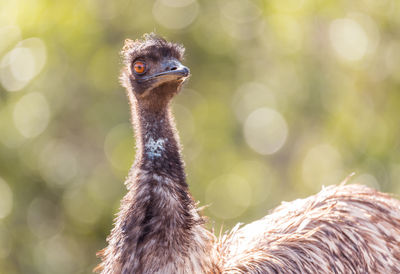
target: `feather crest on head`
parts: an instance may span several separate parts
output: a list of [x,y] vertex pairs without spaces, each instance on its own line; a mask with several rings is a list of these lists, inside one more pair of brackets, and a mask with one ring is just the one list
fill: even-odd
[[131,40],[126,38],[121,54],[124,64],[128,65],[134,61],[137,58],[144,55],[151,56],[154,58],[169,57],[173,57],[182,62],[185,50],[184,47],[180,44],[169,42],[154,33],[148,33],[143,35],[142,39]]

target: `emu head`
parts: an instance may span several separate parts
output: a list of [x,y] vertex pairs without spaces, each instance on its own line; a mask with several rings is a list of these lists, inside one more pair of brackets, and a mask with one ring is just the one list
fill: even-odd
[[134,96],[137,101],[153,105],[166,105],[174,95],[179,92],[183,82],[189,77],[190,73],[189,69],[181,64],[183,58],[184,50],[183,46],[174,43],[168,42],[164,39],[152,33],[150,34],[145,34],[142,39],[134,40],[126,39],[122,52],[124,67],[121,74],[121,83],[127,90],[129,96]]

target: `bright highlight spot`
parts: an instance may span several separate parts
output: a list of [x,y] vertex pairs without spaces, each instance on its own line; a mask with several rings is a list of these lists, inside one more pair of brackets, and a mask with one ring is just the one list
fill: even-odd
[[17,81],[26,82],[33,78],[35,74],[35,60],[31,50],[28,48],[17,48],[10,52],[10,62],[11,66],[10,67],[12,74]]
[[38,38],[30,38],[18,43],[16,47],[4,56],[0,63],[0,81],[4,88],[9,91],[18,91],[25,87],[43,68],[46,60],[46,47],[42,40]]
[[154,3],[153,10],[153,14],[157,22],[163,26],[170,29],[182,29],[187,27],[197,18],[199,8],[198,4],[196,0],[158,0]]
[[13,195],[12,191],[6,182],[1,178],[0,179],[0,219],[7,217],[10,213],[12,209],[13,203]]
[[27,138],[32,138],[37,136],[43,132],[47,127],[49,120],[50,116],[50,112],[48,104],[46,98],[42,94],[37,92],[33,92],[26,95],[21,98],[16,104],[14,108],[13,117],[14,122],[16,127],[21,134],[22,135]]
[[331,23],[329,32],[330,38],[333,48],[339,57],[345,60],[350,61],[356,61],[360,60],[364,57],[367,52],[369,43],[367,34],[363,28],[359,23],[354,20],[350,19],[337,19]]
[[261,154],[266,155],[272,154],[276,152],[281,149],[285,142],[288,134],[288,127],[286,122],[282,115],[278,112],[272,109],[268,108],[259,108],[251,113],[246,120],[243,128],[246,141],[249,146],[255,151]]

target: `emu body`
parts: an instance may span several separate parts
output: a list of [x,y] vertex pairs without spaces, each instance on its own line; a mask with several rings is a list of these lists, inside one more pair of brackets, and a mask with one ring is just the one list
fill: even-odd
[[126,182],[128,192],[121,202],[121,207],[108,240],[108,246],[99,253],[103,262],[95,269],[102,273],[400,273],[400,202],[390,196],[360,185],[342,185],[324,188],[320,193],[305,199],[284,203],[267,216],[243,227],[237,226],[219,239],[204,228],[204,222],[189,191],[180,152],[179,139],[169,107],[171,99],[180,91],[182,84],[189,75],[189,70],[181,64],[184,50],[182,46],[167,41],[154,35],[146,35],[142,40],[126,41],[122,52],[125,66],[122,71],[121,82],[126,89],[130,103],[137,144],[137,157]]

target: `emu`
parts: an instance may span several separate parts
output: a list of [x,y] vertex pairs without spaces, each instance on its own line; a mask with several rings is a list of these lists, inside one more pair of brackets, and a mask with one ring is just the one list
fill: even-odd
[[183,46],[169,42],[153,34],[148,34],[136,41],[126,40],[122,52],[124,66],[121,76],[121,83],[126,89],[130,104],[137,145],[137,156],[126,182],[128,192],[121,202],[121,206],[108,240],[108,246],[98,253],[103,262],[94,270],[103,273],[303,273],[400,273],[400,201],[365,186],[341,184],[324,188],[316,195],[303,199],[283,203],[269,215],[242,227],[238,225],[218,239],[203,226],[205,222],[189,192],[180,151],[179,139],[170,110],[171,99],[179,92],[184,82],[190,75],[189,69],[181,64],[184,52]]

